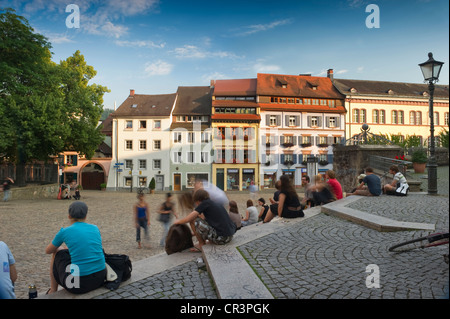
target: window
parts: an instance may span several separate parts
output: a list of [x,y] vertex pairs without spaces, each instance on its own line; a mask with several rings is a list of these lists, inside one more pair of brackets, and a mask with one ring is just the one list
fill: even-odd
[[188,143],[195,143],[195,133],[193,132],[188,132]]
[[435,125],[439,125],[439,112],[434,112],[434,123]]
[[288,117],[288,125],[290,126],[294,126],[298,125],[296,123],[296,116],[292,116],[292,115]]
[[379,123],[381,124],[385,124],[385,110],[380,110],[379,113]]
[[398,124],[404,124],[404,111],[398,111]]
[[139,149],[142,150],[146,150],[147,148],[147,141],[145,140],[140,140],[139,143]]
[[147,178],[145,177],[139,177],[139,187],[147,187]]
[[153,160],[153,169],[161,169],[161,161],[160,159],[157,159]]
[[373,110],[373,123],[379,124],[379,110]]
[[153,143],[153,150],[161,150],[161,140],[154,140]]
[[127,120],[125,124],[125,128],[128,129],[132,129],[133,127],[133,121],[131,120]]
[[176,163],[181,163],[182,155],[182,153],[180,152],[174,152],[173,155],[173,162]]
[[173,143],[181,143],[182,137],[182,136],[181,132],[174,132],[173,135]]
[[352,122],[356,123],[360,123],[359,118],[359,109],[353,109],[353,117]]
[[161,120],[154,120],[154,124],[153,128],[156,130],[160,130],[161,128]]
[[139,129],[146,129],[147,127],[147,121],[145,120],[140,120],[139,123]]
[[133,161],[131,160],[125,160],[125,169],[132,169]]
[[147,161],[145,160],[139,160],[139,169],[146,169],[147,167]]
[[133,141],[131,140],[125,140],[125,149],[128,150],[133,150]]
[[201,135],[201,142],[203,143],[207,143],[211,141],[211,133],[209,132],[202,132]]
[[422,125],[422,112],[418,111],[417,113],[416,111],[416,123],[414,124],[418,125]]
[[396,110],[393,110],[391,113],[391,124],[397,124],[398,122],[398,114]]
[[416,124],[416,112],[412,111],[411,110],[410,115],[409,124],[413,125]]
[[339,127],[340,123],[339,125],[339,117],[327,117],[327,127],[332,128]]
[[188,152],[187,153],[187,162],[190,163],[194,163],[195,161],[195,153],[190,151]]
[[449,112],[445,112],[444,115],[444,125],[447,125],[448,127],[449,123]]
[[320,116],[308,116],[308,126],[311,127],[321,127],[322,125],[322,117]]
[[209,152],[201,152],[201,163],[209,163]]
[[277,124],[277,116],[275,115],[270,115],[269,125],[272,126],[276,126]]
[[360,112],[360,122],[358,123],[366,123],[366,111],[365,109],[361,109]]
[[328,106],[331,108],[335,108],[336,107],[335,100],[328,100]]

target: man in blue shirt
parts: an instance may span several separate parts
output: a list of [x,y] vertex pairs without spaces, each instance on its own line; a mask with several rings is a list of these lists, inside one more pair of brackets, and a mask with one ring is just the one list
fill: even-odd
[[[106,275],[106,269],[105,260],[100,232],[97,226],[89,224],[85,222],[88,209],[87,205],[83,202],[73,202],[69,208],[69,218],[71,225],[60,230],[46,249],[46,254],[53,254],[51,265],[51,287],[48,293],[56,292],[59,284],[71,293],[84,293],[98,288],[103,285]],[[60,247],[64,242],[68,249],[63,249]]]
[[381,181],[379,177],[373,173],[373,169],[369,167],[365,169],[366,175],[361,183],[353,193],[348,193],[347,196],[353,195],[370,196],[378,196],[382,194],[381,183]]
[[17,272],[15,266],[15,260],[8,246],[2,241],[0,241],[0,299],[14,299],[16,298],[14,290],[14,283],[17,279]]

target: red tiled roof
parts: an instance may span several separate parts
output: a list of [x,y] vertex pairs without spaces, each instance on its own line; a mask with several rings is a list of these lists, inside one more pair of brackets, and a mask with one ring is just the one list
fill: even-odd
[[213,95],[218,96],[256,96],[257,80],[255,79],[232,79],[230,80],[215,80],[214,86],[214,90]]
[[[326,77],[321,77],[288,75],[270,74],[265,74],[257,73],[257,94],[265,96],[276,96],[316,98],[323,98],[344,99],[344,96],[334,87],[330,78]],[[284,89],[283,85],[287,86]]]

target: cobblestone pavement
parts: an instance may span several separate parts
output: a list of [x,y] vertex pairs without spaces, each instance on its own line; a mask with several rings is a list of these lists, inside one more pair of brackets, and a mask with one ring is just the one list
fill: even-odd
[[[358,298],[366,299],[395,298],[401,299],[430,298],[444,298],[448,287],[448,266],[443,260],[443,252],[448,253],[448,246],[444,246],[400,254],[388,252],[388,246],[421,235],[419,231],[389,232],[380,232],[334,217],[320,214],[301,222],[286,226],[282,231],[268,235],[238,247],[241,252],[275,298],[353,299]],[[32,281],[45,291],[49,285],[48,277],[49,257],[44,254],[44,249],[59,229],[67,226],[67,211],[70,201],[47,200],[25,201],[12,200],[6,203],[0,203],[0,239],[7,243],[15,256],[19,275],[16,287],[17,298],[26,298],[27,287]],[[136,249],[135,234],[131,217],[131,208],[136,199],[136,194],[86,191],[81,195],[89,207],[88,222],[98,225],[101,231],[105,250],[110,253],[123,253],[129,255],[133,262],[164,251],[158,245],[162,230],[156,214],[151,215],[151,248]],[[130,284],[98,297],[127,299],[136,298],[166,299],[173,298],[218,298],[207,272],[199,270],[195,262],[190,262],[154,276]],[[405,198],[386,196],[375,198],[364,198],[352,204],[353,208],[385,216],[396,220],[436,223],[438,229],[448,229],[449,222],[448,179],[439,178],[439,190],[445,190],[446,196],[410,195]],[[230,199],[236,200],[242,214],[249,194],[241,192],[229,194]],[[152,208],[164,200],[164,193],[146,196]],[[367,288],[366,283],[379,269],[379,288]],[[448,167],[438,168],[438,176],[448,176]],[[261,194],[267,199],[272,196],[270,192]],[[368,281],[369,286],[376,286],[376,281]]]
[[106,293],[93,299],[217,299],[217,295],[208,273],[205,268],[198,268],[197,262],[190,262],[183,265],[178,266],[167,271],[139,281],[118,288],[117,290]]
[[[428,234],[422,231],[380,232],[334,217],[321,214],[284,230],[239,247],[240,251],[276,298],[347,299],[387,299],[448,298],[449,272],[448,264],[444,262],[443,253],[448,254],[448,245],[421,250],[401,253],[389,253],[388,248],[394,244]],[[418,195],[411,195],[407,197],[383,196],[378,198],[372,197],[365,197],[348,206],[363,211],[384,216],[395,220],[436,224],[436,230],[449,230],[448,167],[441,167],[438,172],[440,177],[438,185],[440,196]],[[379,271],[380,284],[379,288],[367,288],[366,280],[372,274],[374,267],[369,265],[375,265]]]

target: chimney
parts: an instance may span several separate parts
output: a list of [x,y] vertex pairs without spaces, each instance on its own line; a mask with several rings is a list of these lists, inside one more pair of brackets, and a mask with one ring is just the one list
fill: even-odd
[[214,88],[215,86],[215,80],[210,80],[210,88]]
[[332,82],[334,79],[333,73],[333,69],[328,69],[327,72],[327,77],[331,79]]
[[134,89],[130,89],[130,97],[133,97],[135,93],[135,90]]

